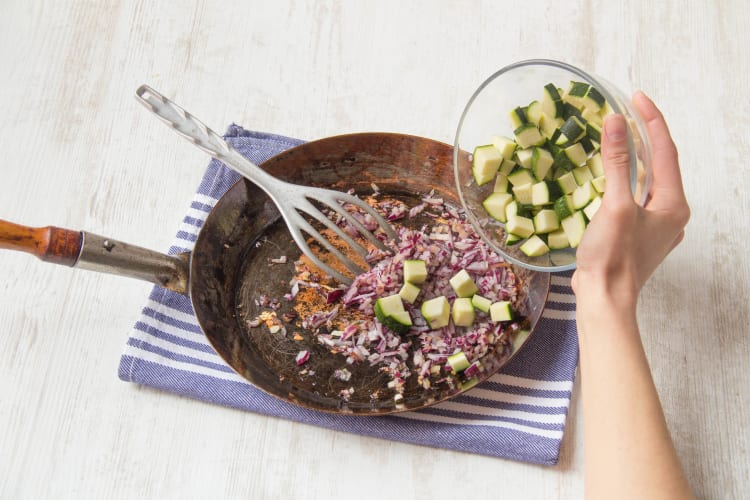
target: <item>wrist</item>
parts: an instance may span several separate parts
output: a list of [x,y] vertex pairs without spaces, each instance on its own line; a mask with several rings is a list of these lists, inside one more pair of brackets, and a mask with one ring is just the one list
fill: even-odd
[[573,277],[572,284],[573,290],[576,296],[576,309],[579,322],[594,323],[604,326],[614,323],[622,325],[636,326],[636,311],[638,296],[638,290],[634,283],[626,278],[615,279],[597,274],[590,274],[578,269]]

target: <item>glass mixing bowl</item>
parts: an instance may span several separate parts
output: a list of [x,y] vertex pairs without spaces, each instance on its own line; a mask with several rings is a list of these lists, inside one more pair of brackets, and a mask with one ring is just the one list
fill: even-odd
[[529,257],[519,250],[520,245],[506,245],[505,225],[490,217],[481,202],[493,191],[493,181],[478,187],[472,174],[472,153],[475,147],[490,143],[492,136],[498,135],[513,138],[513,128],[508,117],[510,110],[541,99],[544,85],[551,83],[562,89],[567,89],[570,81],[585,82],[597,88],[615,112],[625,116],[629,124],[628,137],[631,153],[631,185],[635,201],[642,205],[646,202],[651,182],[650,145],[644,121],[633,107],[629,98],[608,81],[560,61],[536,59],[518,62],[502,68],[483,82],[470,98],[459,121],[454,144],[454,172],[459,197],[474,228],[490,247],[514,263],[536,271],[555,272],[574,269],[576,264],[576,248],[553,250],[543,256]]

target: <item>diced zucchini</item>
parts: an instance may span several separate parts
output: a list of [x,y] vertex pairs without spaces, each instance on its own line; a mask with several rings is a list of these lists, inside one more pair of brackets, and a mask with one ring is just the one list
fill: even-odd
[[591,180],[591,183],[594,188],[598,193],[603,195],[606,189],[606,179],[604,176],[600,176],[595,178]]
[[560,222],[555,210],[549,209],[542,209],[535,215],[533,219],[535,231],[536,234],[547,234],[560,228]]
[[547,83],[543,88],[543,95],[550,99],[554,101],[558,101],[562,100],[562,95],[560,90],[552,83]]
[[447,364],[455,374],[463,371],[471,365],[463,351],[459,351],[447,357]]
[[583,136],[579,141],[579,143],[583,148],[587,156],[597,151],[599,147],[598,144],[591,140],[588,136]]
[[499,168],[498,173],[507,177],[512,171],[516,165],[517,164],[513,161],[508,159],[503,159],[503,161]]
[[593,187],[590,181],[586,181],[583,185],[579,186],[572,194],[573,200],[573,207],[578,210],[584,207],[597,196],[597,192]]
[[602,198],[597,196],[583,209],[584,214],[589,221],[591,221],[596,213],[600,207],[602,202]]
[[531,168],[535,177],[540,180],[544,179],[555,161],[552,155],[548,150],[540,147],[534,147],[532,155]]
[[564,149],[557,147],[554,149],[550,148],[553,151],[554,163],[555,166],[564,170],[569,171],[576,167],[569,159],[565,153]]
[[593,121],[587,121],[586,126],[586,136],[593,141],[598,143],[602,143],[601,142],[602,125],[598,124]]
[[556,88],[553,84],[548,84],[544,86],[542,101],[542,110],[544,114],[551,118],[561,118],[563,111],[563,104],[562,99]]
[[587,165],[592,174],[594,178],[604,176],[604,171],[601,154],[597,153],[587,160]]
[[599,115],[603,118],[610,114],[614,112],[609,103],[610,102],[605,102],[605,103],[599,111]]
[[404,311],[402,300],[398,294],[384,297],[378,298],[375,304],[377,319],[381,321],[385,318],[391,316],[395,313]]
[[561,190],[563,194],[570,194],[579,186],[572,172],[567,172],[556,179],[556,181]]
[[420,288],[414,284],[407,281],[403,285],[398,294],[404,302],[412,304],[415,302],[420,292]]
[[506,238],[505,245],[507,246],[511,246],[516,244],[524,239],[522,237],[515,235],[511,233],[506,233]]
[[405,310],[393,314],[388,318],[392,320],[384,325],[398,333],[402,334],[406,332],[413,323],[412,322],[411,317],[408,311]]
[[572,164],[576,167],[580,166],[585,164],[587,159],[587,155],[583,147],[580,143],[576,143],[570,146],[569,146],[564,149],[564,153],[570,162]]
[[[561,134],[561,132],[559,126],[557,127],[549,137],[548,140],[549,145],[555,145],[556,141],[560,138]],[[555,152],[551,148],[550,150],[554,157],[555,156]]]
[[585,125],[579,117],[575,116],[572,116],[566,120],[560,128],[561,134],[554,143],[560,146],[566,146],[574,144],[577,141],[584,135],[586,130]]
[[511,306],[509,301],[499,301],[493,303],[490,307],[490,317],[493,322],[509,321],[513,319],[513,314]]
[[507,137],[503,136],[492,136],[492,144],[495,148],[499,150],[503,158],[507,160],[511,160],[516,149],[517,145],[513,140]]
[[522,238],[527,238],[534,233],[534,228],[533,219],[517,215],[512,216],[514,217],[509,217],[506,224],[506,231]]
[[552,181],[542,181],[532,185],[532,206],[540,206],[553,203],[556,198],[562,194],[557,183]]
[[513,199],[513,195],[506,192],[493,192],[481,203],[491,217],[501,222],[506,222],[506,207]]
[[427,275],[426,263],[424,260],[414,259],[409,260],[405,260],[403,268],[404,276],[404,281],[418,285],[423,283],[426,279]]
[[562,99],[574,105],[579,108],[583,107],[583,99],[587,94],[590,89],[590,85],[586,83],[582,82],[571,81],[567,91]]
[[507,176],[502,174],[498,174],[495,178],[495,183],[493,188],[493,192],[501,192],[503,193],[508,192],[508,184]]
[[474,307],[471,298],[456,298],[453,303],[452,310],[452,318],[455,326],[470,326],[473,324],[475,316]]
[[530,147],[544,144],[545,139],[541,134],[537,126],[531,123],[527,123],[520,126],[514,130],[514,134],[517,143],[520,148],[525,149]]
[[404,310],[402,298],[397,294],[377,299],[374,306],[374,312],[377,320],[386,327],[399,334],[403,334],[407,332],[412,324],[410,316],[408,312]]
[[506,219],[517,214],[518,212],[518,202],[514,200],[507,205],[506,206]]
[[[586,120],[587,124],[592,124],[597,126],[600,130],[603,122],[603,118],[599,115],[598,111],[593,111],[587,108],[582,112],[582,118]],[[595,141],[596,139],[591,138]]]
[[576,118],[582,119],[582,113],[579,107],[576,106],[569,102],[564,101],[563,108],[563,119],[566,120],[573,116],[578,117]]
[[533,235],[521,245],[520,250],[526,255],[530,257],[535,257],[547,254],[550,249],[540,237],[536,235]]
[[527,111],[527,118],[529,122],[538,125],[543,111],[542,108],[542,104],[538,101],[535,100],[529,104]]
[[516,157],[518,161],[518,164],[525,168],[530,169],[532,166],[532,162],[533,150],[537,148],[518,150],[516,154]]
[[490,144],[476,147],[473,153],[472,167],[472,171],[476,184],[480,186],[485,184],[493,179],[497,173],[503,158],[499,150]]
[[539,124],[539,128],[545,138],[550,139],[555,133],[559,129],[559,125],[557,119],[551,118],[547,115],[543,113],[540,119]]
[[575,210],[573,204],[572,195],[566,194],[557,199],[554,204],[554,209],[557,216],[560,220],[564,219],[570,216]]
[[470,297],[478,292],[478,288],[467,271],[462,269],[448,281],[449,283],[458,297]]
[[480,295],[476,294],[471,297],[471,302],[474,308],[485,313],[489,311],[491,304],[491,300]]
[[561,228],[557,230],[552,232],[547,235],[547,244],[550,249],[563,249],[569,247],[569,241],[567,236],[564,230]]
[[521,107],[518,107],[509,112],[509,117],[513,128],[516,129],[529,122],[527,118],[526,113]]
[[440,296],[427,300],[422,303],[421,309],[421,313],[432,329],[440,328],[448,325],[450,320],[450,304],[445,296]]
[[535,182],[535,179],[531,173],[531,172],[525,169],[519,169],[507,176],[508,180],[513,186],[517,186],[521,185],[528,184]]
[[512,188],[513,194],[515,198],[520,204],[531,205],[533,200],[533,196],[532,187],[534,183],[530,182],[525,184],[515,186]]
[[571,174],[572,173],[576,181],[579,186],[583,185],[584,183],[593,179],[593,176],[588,166],[584,164],[584,165],[576,168],[572,170]]
[[544,181],[542,181],[532,185],[532,205],[537,206],[545,205],[550,203],[550,198],[549,191],[547,185]]
[[570,216],[561,220],[561,224],[566,235],[569,243],[572,248],[576,248],[580,243],[584,233],[586,226],[584,215],[581,211],[576,211]]
[[588,109],[595,111],[599,111],[606,101],[604,97],[594,86],[590,86],[585,96],[581,99],[581,103]]

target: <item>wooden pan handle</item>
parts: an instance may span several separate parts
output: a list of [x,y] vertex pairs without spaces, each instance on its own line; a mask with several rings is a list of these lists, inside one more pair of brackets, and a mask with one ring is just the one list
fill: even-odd
[[0,219],[0,249],[16,250],[32,254],[44,261],[70,266],[75,266],[81,250],[82,240],[81,232],[51,226],[36,228],[20,225]]

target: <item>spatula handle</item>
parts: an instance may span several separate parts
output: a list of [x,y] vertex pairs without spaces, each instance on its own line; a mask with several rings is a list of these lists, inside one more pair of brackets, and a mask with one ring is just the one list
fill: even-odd
[[73,267],[78,259],[83,239],[80,231],[75,231],[52,226],[42,227],[28,227],[0,219],[0,249],[6,249],[20,251],[32,254],[44,261]]
[[173,130],[188,140],[197,147],[225,164],[253,182],[264,190],[270,196],[275,199],[278,188],[282,181],[274,178],[234,149],[226,140],[193,115],[166,97],[147,85],[142,85],[136,91],[136,99],[147,109],[165,123]]

